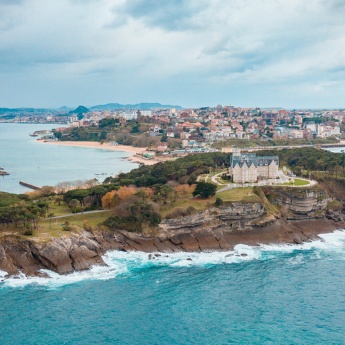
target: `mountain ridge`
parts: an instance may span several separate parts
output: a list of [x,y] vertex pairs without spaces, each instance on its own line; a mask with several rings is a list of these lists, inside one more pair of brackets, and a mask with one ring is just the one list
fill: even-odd
[[160,108],[165,109],[169,109],[173,108],[178,109],[183,109],[181,106],[177,105],[164,105],[160,103],[154,103],[142,102],[144,103],[128,104],[113,103],[109,103],[102,105],[96,105],[89,108],[91,110],[116,110],[131,109],[135,109],[148,110]]

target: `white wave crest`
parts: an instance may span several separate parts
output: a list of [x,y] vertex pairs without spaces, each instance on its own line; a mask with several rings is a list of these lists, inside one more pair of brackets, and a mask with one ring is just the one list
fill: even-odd
[[51,288],[58,288],[62,286],[76,283],[87,280],[106,280],[113,279],[120,275],[130,275],[134,272],[141,269],[148,269],[158,267],[167,267],[176,268],[198,266],[204,266],[226,264],[236,264],[248,261],[261,260],[269,260],[275,257],[279,254],[288,254],[298,250],[298,255],[292,258],[287,258],[287,263],[297,265],[303,263],[304,258],[304,254],[313,251],[315,258],[321,258],[324,253],[333,254],[336,258],[345,259],[345,230],[338,230],[332,233],[319,235],[320,239],[300,244],[278,244],[262,245],[254,247],[242,244],[236,245],[232,251],[224,252],[194,253],[188,253],[184,252],[168,254],[164,253],[153,253],[110,251],[105,254],[103,258],[107,266],[96,266],[89,270],[80,272],[76,272],[66,275],[60,275],[54,272],[47,270],[41,270],[49,277],[27,277],[22,273],[16,276],[5,279],[6,272],[0,271],[0,286],[7,287],[20,288],[28,285],[43,286]]

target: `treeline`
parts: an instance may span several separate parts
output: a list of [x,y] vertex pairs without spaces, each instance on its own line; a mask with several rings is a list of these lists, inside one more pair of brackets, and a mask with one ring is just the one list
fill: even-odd
[[222,141],[216,142],[213,145],[213,147],[218,148],[222,148],[231,146],[235,146],[239,148],[244,148],[260,146],[265,146],[263,147],[270,146],[274,147],[277,146],[282,146],[307,145],[312,144],[316,145],[319,144],[328,144],[337,143],[340,141],[334,137],[329,138],[302,139],[266,139],[268,140],[260,139],[252,139],[248,140],[240,139],[230,139]]
[[161,162],[150,166],[142,166],[138,169],[134,169],[128,173],[121,173],[115,178],[108,177],[104,182],[107,184],[110,183],[121,186],[126,185],[134,185],[138,187],[148,187],[165,184],[169,181],[175,181],[181,184],[187,183],[192,184],[196,182],[198,175],[210,172],[210,168],[223,167],[229,167],[230,160],[228,153],[215,152],[215,153],[196,154],[177,159],[174,161]]
[[62,141],[98,141],[105,140],[107,136],[107,132],[105,131],[101,131],[96,128],[88,128],[83,127],[79,128],[73,128],[67,133],[62,134],[62,133],[58,131],[54,131],[54,134],[56,138]]
[[11,224],[13,224],[17,227],[21,227],[27,230],[27,234],[32,234],[32,230],[37,227],[38,218],[47,216],[49,209],[49,204],[43,200],[39,200],[35,201],[31,200],[28,195],[20,194],[19,195],[1,192],[0,193],[0,223],[2,226],[6,225],[7,227]]
[[344,172],[345,164],[345,153],[334,153],[326,150],[320,149],[311,148],[305,148],[292,149],[272,150],[268,150],[258,151],[257,154],[259,156],[268,155],[272,155],[279,156],[280,161],[280,165],[292,168],[293,171],[299,173],[303,170],[307,170],[310,172],[317,171],[328,172],[333,174],[337,174]]

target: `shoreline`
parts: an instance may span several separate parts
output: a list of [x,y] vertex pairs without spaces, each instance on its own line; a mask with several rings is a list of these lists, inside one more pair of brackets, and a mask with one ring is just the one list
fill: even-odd
[[146,152],[146,148],[143,148],[126,145],[112,145],[109,143],[92,142],[84,141],[48,141],[44,142],[44,141],[39,140],[36,142],[40,143],[64,146],[78,147],[89,148],[104,149],[113,151],[130,153],[131,155],[125,158],[132,162],[147,165],[154,165],[160,161],[156,159],[146,159],[142,157],[137,156],[145,152]]
[[138,252],[147,253],[150,259],[157,259],[164,254],[170,254],[182,252],[189,253],[229,252],[234,250],[236,245],[241,244],[250,246],[271,245],[298,245],[317,240],[323,240],[318,235],[344,230],[344,222],[336,223],[330,220],[324,219],[295,221],[294,223],[281,219],[276,220],[272,223],[266,225],[245,230],[231,231],[210,231],[206,228],[192,229],[185,229],[181,231],[173,231],[165,236],[152,236],[148,237],[138,234],[121,231],[104,231],[100,230],[93,232],[84,231],[60,237],[44,243],[37,242],[33,240],[19,240],[14,236],[7,236],[0,239],[0,270],[7,273],[6,278],[16,275],[21,272],[28,276],[47,276],[40,270],[48,269],[62,275],[90,269],[94,266],[107,266],[103,258],[107,251]]

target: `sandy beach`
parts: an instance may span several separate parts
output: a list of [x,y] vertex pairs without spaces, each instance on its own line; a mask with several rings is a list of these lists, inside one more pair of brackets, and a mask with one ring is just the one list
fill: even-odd
[[138,147],[123,145],[112,145],[109,143],[104,143],[102,144],[98,142],[78,141],[47,141],[45,142],[41,141],[37,141],[46,144],[56,145],[63,146],[71,146],[78,147],[93,148],[110,150],[123,152],[127,152],[133,154],[126,159],[130,160],[130,161],[146,165],[151,165],[156,164],[160,160],[152,159],[147,159],[138,155],[146,151],[146,148],[142,148]]

